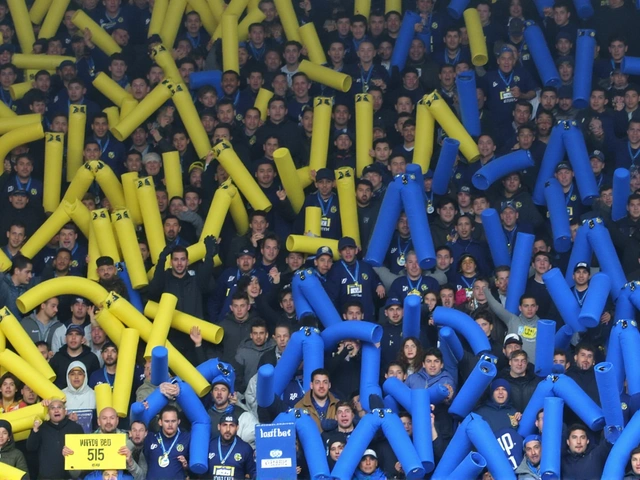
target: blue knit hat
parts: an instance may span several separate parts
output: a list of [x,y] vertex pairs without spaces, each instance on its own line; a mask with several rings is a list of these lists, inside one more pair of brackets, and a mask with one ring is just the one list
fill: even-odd
[[491,390],[491,392],[493,392],[499,387],[504,387],[509,395],[511,394],[511,389],[510,385],[508,381],[504,379],[497,379],[492,382],[490,386]]

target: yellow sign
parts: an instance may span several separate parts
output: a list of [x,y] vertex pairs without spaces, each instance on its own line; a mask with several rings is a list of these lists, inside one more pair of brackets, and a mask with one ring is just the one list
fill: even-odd
[[69,434],[65,436],[65,445],[73,451],[73,455],[65,456],[65,470],[98,470],[111,469],[122,470],[126,469],[126,457],[117,453],[121,447],[126,446],[126,434]]

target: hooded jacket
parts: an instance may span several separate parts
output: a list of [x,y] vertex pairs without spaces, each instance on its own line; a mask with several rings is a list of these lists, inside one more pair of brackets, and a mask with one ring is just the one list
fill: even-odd
[[584,480],[601,479],[607,457],[611,451],[612,445],[603,438],[597,446],[591,442],[583,454],[572,453],[568,448],[563,451],[561,462],[561,476],[563,480]]
[[60,423],[56,424],[48,420],[42,424],[37,432],[32,431],[27,440],[27,451],[32,452],[37,452],[39,466],[38,479],[66,479],[71,478],[71,472],[65,470],[64,465],[64,458],[62,454],[62,450],[65,444],[65,434],[83,434],[84,432],[81,426],[65,417]]
[[245,391],[250,379],[257,373],[260,360],[263,354],[275,348],[275,342],[271,337],[261,346],[256,345],[251,338],[246,338],[240,345],[235,356],[235,360],[238,366],[236,370],[236,390],[243,392]]
[[50,362],[50,365],[56,374],[56,379],[54,383],[57,387],[62,389],[67,387],[67,378],[68,368],[71,363],[75,361],[81,362],[85,365],[87,374],[90,375],[101,367],[96,356],[87,345],[82,345],[81,353],[75,357],[71,357],[68,352],[65,344],[53,357]]
[[492,397],[474,411],[482,416],[489,425],[494,433],[506,428],[517,429],[518,423],[513,416],[517,413],[516,408],[512,406],[509,396],[504,404],[498,404]]
[[515,471],[518,480],[541,480],[542,478],[539,467],[538,465],[538,471],[532,471],[528,462],[526,456],[525,456],[518,467]]
[[46,341],[50,348],[51,348],[54,335],[57,329],[62,328],[65,330],[64,325],[55,317],[50,321],[46,327],[45,334],[43,335],[35,313],[32,314],[22,319],[20,323],[31,339],[36,343],[40,341]]
[[0,462],[16,468],[25,472],[28,472],[28,467],[23,453],[16,448],[14,439],[12,433],[12,426],[7,420],[0,420],[0,428],[6,429],[9,435],[8,441],[4,446],[0,447]]
[[72,361],[67,368],[66,379],[73,368],[79,368],[83,370],[85,374],[85,377],[82,385],[77,389],[72,386],[68,383],[68,386],[62,390],[66,396],[66,407],[68,411],[81,410],[96,410],[96,400],[94,391],[88,386],[88,376],[86,367],[82,361]]
[[444,386],[450,385],[455,393],[457,384],[449,372],[443,369],[439,374],[432,376],[427,373],[424,367],[415,373],[410,375],[404,383],[412,389],[418,389],[427,388],[437,384],[440,384]]

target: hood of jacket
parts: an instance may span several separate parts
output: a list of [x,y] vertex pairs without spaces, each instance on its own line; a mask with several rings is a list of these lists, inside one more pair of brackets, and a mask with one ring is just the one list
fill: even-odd
[[91,389],[88,385],[88,375],[85,364],[77,360],[70,363],[67,370],[66,375],[67,380],[71,370],[75,368],[79,368],[85,372],[85,377],[82,386],[76,389],[72,386],[70,382],[67,382],[67,386],[64,390],[72,395],[82,395]]
[[0,454],[9,452],[15,448],[15,443],[12,432],[12,427],[10,423],[6,420],[0,420],[0,428],[6,429],[9,435],[9,439],[7,443],[2,447],[0,447]]

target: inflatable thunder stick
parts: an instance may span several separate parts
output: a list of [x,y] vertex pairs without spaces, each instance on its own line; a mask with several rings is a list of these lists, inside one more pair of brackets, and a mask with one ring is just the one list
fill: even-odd
[[310,80],[320,83],[345,93],[350,90],[352,83],[352,77],[343,73],[316,64],[306,60],[302,60],[299,67],[299,71],[306,74]]
[[315,25],[312,21],[298,28],[298,31],[302,41],[302,43],[305,47],[308,53],[309,60],[314,63],[319,65],[323,65],[327,63],[325,53],[318,36]]
[[241,195],[234,195],[231,200],[229,211],[236,231],[240,235],[245,235],[249,228],[249,218],[247,210],[245,206]]
[[559,182],[555,178],[551,178],[546,182],[544,192],[545,202],[549,211],[549,215],[553,239],[553,245],[556,251],[564,253],[568,251],[571,247],[571,232],[568,213],[563,189]]
[[122,107],[123,100],[133,98],[132,95],[113,80],[104,72],[100,72],[95,78],[92,83],[94,87],[117,106]]
[[95,385],[94,389],[96,400],[96,411],[100,412],[106,408],[113,408],[113,394],[111,385],[107,383]]
[[459,20],[469,3],[469,0],[452,0],[447,7],[447,11],[452,18]]
[[565,121],[561,121],[556,124],[551,131],[551,135],[544,154],[532,196],[533,202],[537,205],[545,205],[545,196],[544,192],[546,181],[553,177],[556,167],[563,159],[566,153],[564,141],[563,140],[564,130],[569,128],[569,123]]
[[388,186],[379,211],[378,219],[375,224],[367,250],[365,261],[376,267],[382,266],[400,215],[402,208],[401,193],[401,186],[399,182],[394,180]]
[[[36,41],[33,28],[31,24],[30,19],[25,0],[7,0],[7,4],[13,21],[15,31],[20,47],[20,51],[25,52],[31,52]],[[20,69],[24,67],[16,67]]]
[[416,105],[416,132],[421,132],[416,136],[413,153],[413,162],[421,166],[423,175],[430,168],[431,158],[433,154],[435,130],[435,120],[426,106],[424,96]]
[[[217,325],[211,323],[180,311],[174,310],[171,322],[171,327],[188,335],[192,327],[196,326],[200,329],[202,337],[207,341],[214,344],[218,344],[222,341],[224,334],[224,330]],[[158,312],[159,304],[152,301],[147,301],[144,310],[144,315],[150,319],[154,319]]]
[[620,395],[620,391],[617,382],[615,368],[613,364],[608,362],[601,362],[594,367],[595,375],[601,404],[605,419],[605,428],[604,430],[606,439],[613,444],[620,436],[624,427],[624,420]]
[[[268,103],[270,99],[274,96],[274,93],[269,90],[260,87],[254,103],[254,108],[257,108],[260,112],[260,117],[263,122],[267,120],[268,107]],[[280,180],[284,180],[282,176]]]
[[286,36],[287,40],[291,41],[293,40],[301,43],[302,41],[298,31],[298,20],[292,4],[292,0],[273,0]]
[[492,208],[487,208],[481,214],[482,222],[486,229],[487,242],[490,250],[494,265],[499,266],[510,266],[511,262],[511,258],[508,247],[506,237],[502,228],[499,212]]
[[148,280],[142,256],[139,248],[134,224],[130,216],[130,212],[127,209],[117,210],[110,216],[115,229],[122,251],[122,255],[126,265],[133,288],[138,289],[148,285]]
[[[402,22],[393,50],[391,60],[391,65],[397,67],[399,71],[403,71],[406,64],[407,58],[411,44],[415,34],[415,25],[422,22],[420,15],[412,11],[407,11],[403,17]],[[424,44],[428,48],[430,42]]]
[[96,164],[95,179],[101,189],[108,199],[113,209],[125,208],[126,205],[122,186],[112,169],[108,165],[101,161]]
[[401,195],[402,203],[406,213],[408,222],[411,230],[416,237],[422,240],[415,243],[414,247],[420,267],[426,270],[435,267],[435,250],[432,239],[423,197],[423,177],[420,165],[407,165],[405,174],[399,178],[402,184],[401,191]]
[[310,154],[310,169],[316,171],[326,167],[329,141],[330,137],[332,105],[333,101],[333,97],[314,97],[314,117],[313,121]]
[[444,195],[447,191],[449,182],[453,172],[453,168],[455,163],[460,145],[460,141],[450,137],[446,137],[442,143],[442,147],[440,151],[439,158],[433,175],[432,190],[436,195]]
[[468,8],[463,12],[464,22],[467,29],[473,66],[484,66],[488,61],[487,47],[485,38],[480,19],[479,14],[476,8]]
[[168,293],[163,293],[160,300],[158,311],[155,317],[147,342],[147,344],[144,355],[146,359],[151,358],[151,351],[157,346],[163,346],[168,336],[171,325],[172,318],[178,301],[177,297]]
[[101,255],[111,257],[116,262],[120,262],[121,260],[116,244],[110,217],[108,209],[98,209],[92,211],[92,225],[96,234],[96,236]]
[[152,177],[144,177],[137,180],[137,190],[138,200],[141,210],[145,212],[143,219],[143,224],[149,247],[152,262],[156,263],[161,253],[164,249],[166,245],[161,217],[157,205],[154,182]]
[[367,166],[371,164],[373,160],[370,154],[373,143],[373,99],[371,95],[363,93],[355,95],[356,127],[356,173],[358,177],[362,176],[363,169]]
[[279,148],[273,152],[274,160],[280,180],[295,213],[299,213],[304,203],[305,197],[303,188],[298,181],[295,165],[289,150],[286,148]]
[[65,135],[62,133],[55,133],[49,132],[45,134],[45,165],[44,178],[43,205],[46,213],[51,213],[59,207],[61,192],[61,182],[63,166],[64,141]]
[[456,85],[462,120],[464,126],[468,133],[474,137],[478,137],[481,133],[480,116],[478,108],[475,73],[472,71],[460,72],[456,77]]
[[265,14],[258,8],[250,9],[244,18],[239,22],[238,28],[239,42],[246,42],[249,38],[249,28],[252,24],[257,23],[262,23],[266,18]]
[[[42,116],[39,114],[27,114],[23,115],[20,115],[16,117],[12,117],[3,119],[0,119],[0,135],[3,135],[12,131],[19,127],[36,124],[42,122]],[[31,86],[28,87],[31,89]]]
[[113,406],[120,418],[126,418],[129,412],[129,404],[131,396],[137,351],[139,340],[139,334],[135,329],[127,328],[122,332],[120,343],[118,350],[118,361],[116,367],[116,374],[113,389],[112,400]]
[[150,20],[148,27],[148,38],[155,34],[160,35],[162,28],[163,23],[164,23],[169,3],[169,0],[155,0]]
[[182,22],[182,18],[187,4],[187,0],[170,0],[160,32],[160,36],[164,44],[171,48],[174,46],[178,31]]
[[13,374],[22,382],[27,385],[42,399],[51,399],[56,398],[65,399],[65,394],[36,368],[24,359],[14,353],[10,350],[0,351],[0,365]]
[[526,21],[525,24],[524,36],[526,44],[529,48],[537,70],[544,86],[552,86],[558,88],[561,84],[561,80],[554,62],[546,42],[541,28],[532,21]]
[[581,29],[577,30],[576,53],[573,92],[573,104],[576,108],[581,109],[586,108],[589,104],[592,82],[594,59],[596,48],[595,30]]
[[[202,25],[209,34],[213,36],[218,22],[216,20],[211,9],[205,0],[188,0],[188,4],[189,4],[187,12],[191,10],[196,11],[200,16],[201,21]],[[154,12],[156,7],[154,6]]]
[[532,250],[535,239],[534,235],[521,232],[517,232],[516,241],[511,260],[511,269],[507,291],[507,299],[505,303],[505,308],[512,313],[519,315],[519,305],[520,297],[525,293],[530,263],[530,253]]
[[238,16],[226,13],[222,16],[221,27],[222,31],[223,67],[223,71],[227,71],[232,70],[239,74],[240,70],[238,56],[238,46],[239,42],[238,25]]
[[506,176],[511,173],[535,166],[535,163],[529,151],[525,150],[519,149],[491,161],[480,168],[473,176],[472,182],[475,187],[481,190],[486,190],[496,181]]
[[624,168],[617,168],[614,173],[613,180],[613,202],[611,210],[611,216],[613,221],[617,221],[627,216],[627,201],[630,191],[630,173],[628,169]]
[[70,21],[82,32],[87,28],[91,33],[91,41],[94,44],[108,56],[121,52],[121,48],[110,35],[99,25],[93,20],[82,10],[77,10]]
[[335,171],[336,181],[336,187],[338,194],[339,200],[340,218],[343,236],[347,236],[353,238],[358,246],[361,246],[356,199],[353,193],[356,190],[355,185],[355,179],[354,170],[349,167],[343,167]]
[[564,402],[561,398],[548,397],[544,399],[544,428],[542,434],[542,442],[544,442],[545,448],[541,455],[540,472],[547,478],[560,478],[561,462],[561,454],[563,450],[562,441],[563,418]]
[[590,158],[581,129],[575,121],[571,121],[568,128],[564,129],[563,140],[567,154],[572,165],[575,174],[575,178],[580,194],[582,202],[586,205],[592,204],[594,200],[599,197],[599,190],[590,166]]
[[[31,22],[35,25],[41,25],[44,18],[51,5],[53,0],[35,0],[32,5],[29,11],[29,15]],[[64,3],[64,1],[60,3]]]

